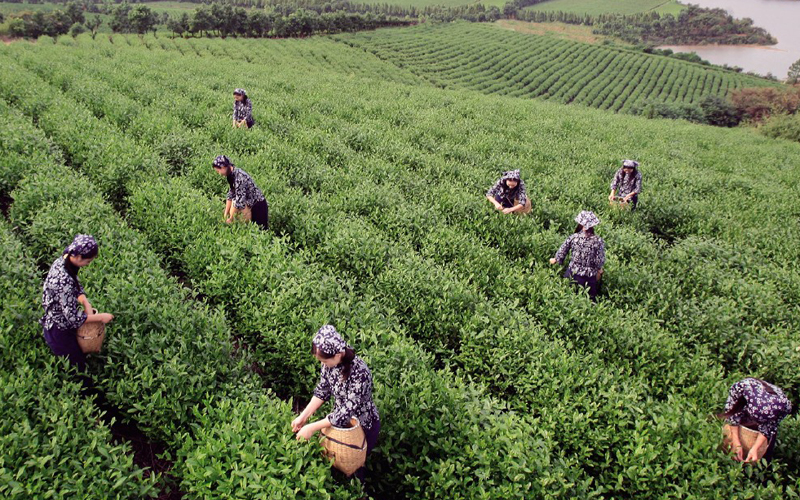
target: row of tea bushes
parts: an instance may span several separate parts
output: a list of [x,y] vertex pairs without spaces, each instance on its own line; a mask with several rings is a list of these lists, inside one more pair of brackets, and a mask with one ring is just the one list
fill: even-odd
[[[25,231],[29,251],[44,265],[65,246],[76,232],[92,233],[101,243],[101,256],[82,273],[82,281],[97,307],[115,314],[100,362],[90,364],[93,375],[109,401],[153,438],[165,441],[177,464],[174,471],[180,482],[180,488],[189,498],[206,498],[226,491],[226,498],[248,498],[260,494],[283,496],[304,488],[309,498],[350,498],[358,496],[358,486],[335,487],[327,463],[320,458],[318,446],[296,444],[288,429],[275,426],[242,435],[230,429],[232,415],[244,412],[277,422],[292,420],[291,406],[260,387],[258,380],[244,367],[248,360],[234,351],[228,329],[221,314],[204,306],[160,268],[160,262],[144,239],[125,225],[97,192],[97,188],[74,171],[52,161],[31,167],[17,189],[12,192],[11,220]],[[269,451],[253,455],[250,470],[236,469],[242,456],[227,448],[211,461],[206,451],[233,437],[246,448]],[[70,423],[59,414],[50,420],[60,433],[70,434]],[[98,443],[77,441],[75,447],[84,444],[86,449],[74,450],[77,457],[95,452]],[[278,466],[280,479],[266,484],[251,479],[250,475],[271,476]],[[130,487],[144,495],[153,489],[132,480]],[[17,405],[20,410],[35,408],[30,399],[20,398]],[[23,131],[47,144],[37,129],[22,127]],[[54,397],[54,407],[64,409],[67,402]],[[123,466],[115,467],[118,475],[125,474]],[[292,463],[288,470],[276,464]],[[251,431],[258,422],[245,424]],[[104,487],[112,493],[121,487]],[[50,353],[43,355],[54,365]],[[127,473],[134,479],[137,471]]]
[[[474,468],[476,475],[486,477],[472,488],[502,497],[523,497],[540,490],[545,479],[552,489],[557,483],[562,491],[584,490],[586,480],[576,481],[577,472],[556,455],[550,456],[548,440],[539,436],[542,458],[534,458],[525,442],[530,438],[528,425],[523,419],[502,413],[503,406],[483,396],[479,390],[462,385],[447,389],[451,384],[447,375],[431,372],[430,378],[420,375],[424,370],[410,370],[408,376],[412,391],[408,387],[397,388],[392,403],[384,405],[390,414],[392,408],[403,409],[404,413],[399,428],[392,428],[390,419],[386,424],[386,447],[397,449],[384,464],[375,466],[376,474],[382,480],[376,487],[386,491],[407,491],[409,495],[435,493],[438,497],[449,498],[453,492],[464,488],[473,482],[472,475],[463,473],[465,467]],[[385,367],[386,379],[413,360],[423,367],[432,363],[412,344],[390,344]],[[181,450],[194,461],[176,467],[189,473],[203,474],[193,464],[197,463],[213,465],[223,458],[231,455],[230,451],[217,446],[204,447],[194,442]],[[302,330],[297,330],[297,340],[290,336],[291,331],[281,330],[279,338],[274,339],[271,349],[278,353],[278,346],[288,346],[297,358],[306,353],[310,320],[318,326],[323,318],[318,316],[310,318],[294,316],[303,324]],[[501,428],[508,436],[499,442],[503,452],[480,445],[456,469],[451,469],[455,450],[464,442],[490,443],[490,436],[496,437]],[[227,439],[234,439],[241,422],[224,422],[202,434],[211,440],[223,442]],[[263,315],[265,310],[243,300],[233,317],[237,321],[246,314]],[[228,257],[221,260],[223,267],[234,261],[224,252],[209,252],[205,241],[196,253],[219,262],[219,254]],[[73,166],[92,169],[92,176],[104,177],[103,163],[81,164],[73,160]],[[426,394],[432,399],[428,405],[407,407],[408,393],[422,399]],[[372,338],[377,339],[385,335],[380,329],[389,327],[385,319],[370,327]],[[240,250],[245,255],[252,250],[252,237],[244,231]],[[86,139],[81,143],[72,143],[71,147],[77,154],[73,158],[81,158],[82,148],[90,147],[92,140]],[[54,94],[50,96],[53,108],[71,106],[68,100]],[[430,408],[446,408],[451,421],[440,420],[430,412]],[[336,298],[336,281],[331,281],[330,291],[334,296],[322,297],[324,304],[337,303],[328,299]],[[250,467],[257,468],[264,460],[256,454],[249,454]],[[286,306],[298,305],[296,292],[289,291]],[[29,204],[23,192],[15,193],[16,203]],[[487,418],[497,421],[495,425],[483,428],[477,424]],[[226,405],[221,407],[234,412],[243,411],[242,405]],[[225,293],[241,296],[231,283],[225,287]],[[223,240],[220,245],[229,250],[237,249],[232,242]],[[218,454],[213,461],[201,460],[214,449]],[[232,271],[221,276],[212,276],[218,281],[224,277],[236,278],[237,274]],[[69,138],[55,133],[52,138],[60,144]],[[239,276],[240,290],[253,288]],[[464,393],[475,393],[477,397],[463,402]],[[221,478],[229,463],[223,461],[219,469]],[[162,219],[165,212],[160,209],[150,213]],[[192,235],[185,226],[182,233],[177,231],[171,234]],[[190,213],[196,210],[195,203],[186,206]],[[158,184],[148,186],[148,192],[155,191]],[[419,461],[418,456],[429,456],[429,461]],[[509,474],[520,477],[518,481],[511,481]],[[64,214],[57,214],[56,219],[63,219]],[[455,426],[461,430],[453,436]],[[112,218],[110,214],[104,213],[104,218]],[[208,487],[218,487],[216,481]],[[81,109],[75,108],[74,113],[81,113]],[[373,313],[367,308],[366,317]],[[184,247],[185,254],[193,254]],[[53,188],[46,190],[52,196]],[[104,269],[98,268],[95,272],[101,273]],[[49,117],[45,112],[39,117]],[[131,216],[136,210],[131,206]],[[204,241],[195,237],[194,242]],[[266,361],[274,361],[275,355]],[[392,436],[396,437],[396,442],[391,441]],[[306,290],[314,291],[309,285]],[[269,475],[264,471],[261,476]]]

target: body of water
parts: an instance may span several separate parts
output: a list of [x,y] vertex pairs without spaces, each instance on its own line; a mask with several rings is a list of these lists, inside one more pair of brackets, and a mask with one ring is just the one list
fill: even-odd
[[677,46],[663,46],[658,48],[669,48],[676,52],[695,52],[702,58],[714,64],[736,66],[764,75],[771,73],[782,80],[786,78],[789,66],[800,58],[800,0],[685,0],[705,8],[723,8],[736,18],[751,18],[756,26],[764,28],[778,40],[778,44],[769,46],[703,45]]

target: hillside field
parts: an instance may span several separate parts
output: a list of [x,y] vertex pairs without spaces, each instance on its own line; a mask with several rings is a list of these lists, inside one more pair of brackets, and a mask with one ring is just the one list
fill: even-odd
[[484,93],[531,98],[537,97],[565,104],[571,103],[623,112],[645,101],[696,103],[707,95],[725,96],[736,88],[778,85],[774,82],[722,69],[621,48],[574,41],[556,36],[541,36],[515,32],[502,28],[506,23],[492,24],[458,22],[446,24],[426,23],[416,27],[337,35],[335,39],[370,52],[382,59],[416,75],[435,86],[444,88],[477,90]]
[[593,16],[605,14],[623,14],[627,15],[651,12],[657,12],[661,14],[670,14],[677,16],[679,12],[686,7],[676,0],[616,0],[612,1],[604,0],[548,0],[541,3],[527,7],[526,10],[541,11],[559,11],[578,14],[587,14]]
[[[688,102],[703,94],[764,81],[667,58],[461,23],[331,37],[273,40],[82,35],[0,45],[0,207],[0,244],[9,263],[0,270],[0,374],[4,387],[0,440],[0,497],[12,499],[105,495],[133,499],[157,495],[157,482],[131,463],[129,446],[115,444],[46,349],[37,323],[43,273],[77,232],[96,235],[101,254],[80,276],[95,308],[116,314],[103,353],[92,360],[90,371],[111,404],[167,450],[176,487],[189,499],[362,498],[359,486],[331,473],[316,444],[297,443],[289,428],[294,409],[309,399],[320,372],[308,346],[318,326],[331,322],[366,360],[375,378],[375,398],[382,420],[380,444],[369,460],[368,490],[379,499],[630,498],[797,499],[800,476],[800,421],[793,415],[782,422],[773,464],[743,467],[718,450],[721,424],[709,417],[722,409],[730,384],[746,376],[765,377],[800,404],[800,246],[800,144],[769,139],[745,129],[730,130],[609,113],[643,96],[664,94]],[[575,292],[548,260],[573,229],[580,210],[596,211],[607,250],[606,272],[598,304]],[[210,166],[220,153],[251,174],[270,203],[270,231],[221,221],[226,182]],[[530,216],[501,216],[483,196],[504,170],[520,168],[534,204]],[[644,186],[637,213],[621,212],[608,206],[609,181],[624,157],[640,160]],[[253,100],[256,125],[252,130],[231,129],[231,92],[244,87]],[[513,68],[525,78],[570,82],[548,91],[550,100],[521,98],[542,94],[501,68]],[[559,104],[596,88],[609,94],[588,103],[604,109]],[[593,55],[619,63],[570,66]],[[607,67],[602,86],[588,76]],[[542,54],[549,62],[519,61]],[[516,48],[497,55],[510,39]],[[86,462],[102,472],[87,474]]]

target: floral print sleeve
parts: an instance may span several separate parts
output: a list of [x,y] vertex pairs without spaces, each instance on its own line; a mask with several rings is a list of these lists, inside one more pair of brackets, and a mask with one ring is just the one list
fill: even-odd
[[571,249],[572,255],[568,268],[573,275],[590,276],[596,275],[602,268],[605,262],[605,254],[604,241],[599,236],[593,235],[586,235],[582,233],[573,233],[562,245],[556,254],[555,259],[560,263],[562,263]]
[[569,236],[561,246],[557,252],[555,256],[556,261],[560,264],[562,263],[571,249],[572,243],[576,234],[574,234]]
[[526,205],[528,199],[527,194],[526,187],[524,181],[520,180],[519,182],[519,186],[517,190],[517,197],[518,203],[524,206]]
[[80,295],[84,294],[84,290],[78,281],[76,277],[70,275],[66,269],[64,257],[59,257],[52,265],[43,286],[42,304],[45,312],[40,322],[45,329],[57,328],[65,330],[77,329],[85,322],[87,315],[79,306],[77,299]]
[[233,192],[229,191],[229,195],[235,207],[240,210],[249,206],[251,207],[260,201],[265,199],[262,193],[248,173],[238,168],[234,172],[235,179]]
[[320,382],[314,390],[314,395],[326,402],[332,394],[335,398],[334,409],[326,416],[334,427],[348,427],[351,418],[356,417],[364,428],[370,429],[379,418],[378,412],[372,397],[373,384],[371,372],[364,361],[360,357],[356,356],[353,361],[350,375],[346,381],[342,380],[342,365],[331,368],[323,367]]
[[233,120],[239,121],[251,118],[252,114],[252,102],[249,98],[246,103],[244,102],[234,101],[233,112]]
[[502,180],[503,179],[499,180],[486,192],[486,196],[494,198],[498,195],[502,195],[503,193],[503,189]]
[[[791,412],[792,405],[780,387],[752,378],[747,378],[737,382],[731,387],[725,407],[726,412],[730,411],[741,397],[746,403],[743,409],[726,420],[730,425],[753,427],[771,442],[777,435],[779,423]],[[771,389],[772,393],[766,389],[765,384]]]

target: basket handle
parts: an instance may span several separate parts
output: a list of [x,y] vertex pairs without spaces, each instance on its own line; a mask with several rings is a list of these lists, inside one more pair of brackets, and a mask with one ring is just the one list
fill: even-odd
[[345,443],[329,436],[325,435],[325,438],[334,442],[335,443],[348,447],[355,450],[363,450],[366,444],[366,436],[364,436],[364,439],[361,446],[352,445],[352,444]]

